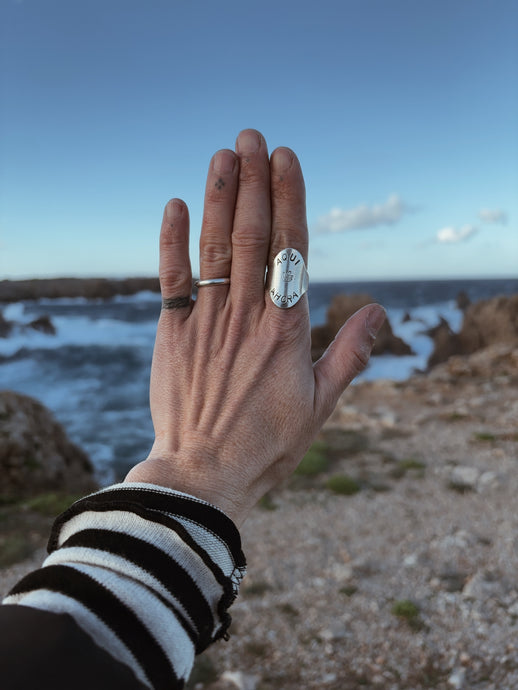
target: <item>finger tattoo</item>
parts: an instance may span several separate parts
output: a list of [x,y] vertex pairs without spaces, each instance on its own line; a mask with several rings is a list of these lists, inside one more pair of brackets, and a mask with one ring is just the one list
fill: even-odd
[[190,306],[191,302],[191,296],[183,296],[179,297],[166,298],[162,300],[162,309],[172,310],[185,308]]

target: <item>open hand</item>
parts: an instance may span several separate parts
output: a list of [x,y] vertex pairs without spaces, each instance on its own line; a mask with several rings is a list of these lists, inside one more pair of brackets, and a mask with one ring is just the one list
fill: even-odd
[[200,245],[200,280],[230,277],[230,284],[199,287],[197,301],[190,300],[192,279],[188,247],[189,223],[187,207],[177,198],[166,205],[160,237],[160,279],[162,296],[169,308],[161,310],[152,365],[150,397],[155,439],[149,457],[130,471],[125,481],[146,481],[190,493],[217,505],[240,525],[257,500],[295,468],[348,384],[367,364],[375,337],[384,319],[384,310],[376,304],[365,307],[349,319],[321,359],[313,366],[310,354],[310,327],[307,294],[289,309],[278,309],[264,288],[265,269],[281,249],[289,247],[299,250],[307,264],[308,246],[304,180],[296,155],[288,148],[277,148],[269,159],[265,140],[256,130],[244,130],[237,139],[236,152],[221,149],[212,159],[208,173]]

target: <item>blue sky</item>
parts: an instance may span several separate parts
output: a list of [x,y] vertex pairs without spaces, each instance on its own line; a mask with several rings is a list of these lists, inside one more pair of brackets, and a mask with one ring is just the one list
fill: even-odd
[[271,148],[286,144],[297,152],[305,172],[311,241],[309,268],[312,279],[348,279],[516,276],[518,269],[518,4],[513,0],[335,0],[307,1],[95,0],[0,0],[0,278],[67,275],[156,275],[159,227],[164,203],[174,195],[183,198],[190,207],[193,269],[198,269],[197,253],[205,177],[210,155],[219,148],[232,147],[239,129],[252,126],[263,132]]

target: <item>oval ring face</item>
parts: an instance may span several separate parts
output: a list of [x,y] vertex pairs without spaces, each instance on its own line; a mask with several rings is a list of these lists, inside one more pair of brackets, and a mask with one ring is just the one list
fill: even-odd
[[273,260],[273,265],[269,271],[268,290],[272,302],[279,308],[286,309],[294,306],[308,289],[309,277],[302,255],[295,249],[291,248],[287,248],[280,251]]

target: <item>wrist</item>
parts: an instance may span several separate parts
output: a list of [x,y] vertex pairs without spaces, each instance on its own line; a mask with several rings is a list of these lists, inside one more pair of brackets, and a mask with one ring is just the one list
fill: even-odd
[[132,468],[124,479],[125,483],[132,482],[152,484],[185,493],[200,499],[220,509],[240,528],[246,516],[237,506],[236,502],[231,499],[226,493],[224,494],[211,486],[206,477],[196,475],[191,472],[175,471],[174,464],[168,459],[160,457],[150,457]]

